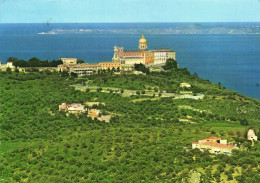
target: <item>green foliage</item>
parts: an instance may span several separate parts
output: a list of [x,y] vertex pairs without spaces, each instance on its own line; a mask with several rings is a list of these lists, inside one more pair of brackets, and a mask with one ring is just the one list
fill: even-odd
[[85,62],[84,61],[79,59],[78,61],[77,59],[77,64],[81,64]]
[[166,63],[163,67],[164,70],[170,70],[174,69],[178,67],[178,63],[173,59],[167,59]]
[[13,73],[12,72],[11,68],[9,67],[6,68],[6,73],[9,74]]
[[[205,182],[220,181],[221,171],[225,173],[229,180],[235,179],[241,182],[255,182],[259,179],[260,143],[256,143],[254,147],[240,139],[248,128],[240,124],[240,120],[247,119],[250,124],[255,126],[255,131],[259,133],[259,101],[247,98],[223,89],[219,89],[218,85],[196,78],[184,69],[178,69],[174,71],[152,74],[144,76],[126,75],[114,76],[106,73],[102,75],[88,76],[82,79],[77,78],[71,79],[64,73],[37,72],[31,73],[0,73],[0,130],[1,149],[0,154],[0,179],[9,182],[144,182],[180,182],[188,178],[190,170],[203,168],[202,176]],[[232,156],[217,155],[213,156],[207,152],[201,152],[197,149],[191,150],[191,142],[210,136],[213,131],[216,136],[221,134],[230,141],[236,143],[240,140],[240,145],[248,148],[244,150],[234,151]],[[88,118],[86,114],[76,115],[67,115],[63,112],[58,112],[58,107],[62,102],[73,103],[82,103],[96,101],[106,104],[95,107],[102,110],[103,114],[114,114],[109,124]],[[173,87],[178,88],[181,81],[186,81],[197,87],[196,90],[212,93],[202,100],[180,99],[157,97],[157,92]],[[152,97],[141,95],[129,97],[120,97],[125,89],[132,88],[147,93],[148,86],[150,91],[157,90],[156,96]],[[86,83],[98,86],[96,91],[85,90],[78,91],[71,85]],[[115,86],[121,89],[118,93],[112,92],[103,93],[104,86]],[[242,168],[242,173],[234,175],[237,166]],[[179,119],[189,119],[193,124],[183,122]],[[210,96],[213,92],[218,93],[214,99]],[[211,167],[217,165],[217,169],[214,173]]]
[[45,60],[43,61],[35,57],[32,58],[27,61],[20,59],[11,57],[9,58],[8,58],[7,62],[13,62],[14,67],[15,66],[22,67],[56,67],[61,64],[62,64],[62,61],[58,60],[53,60],[50,62],[47,60]]
[[135,63],[134,68],[136,71],[140,71],[144,73],[149,74],[150,73],[149,68],[148,69],[145,65],[141,64],[136,64]]

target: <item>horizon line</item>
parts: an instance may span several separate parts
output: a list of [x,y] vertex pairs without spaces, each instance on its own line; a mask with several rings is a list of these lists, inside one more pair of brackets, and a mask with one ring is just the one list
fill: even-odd
[[[120,24],[127,23],[260,23],[260,21],[257,22],[253,21],[232,21],[234,22],[225,21],[221,22],[221,21],[203,22],[204,21],[200,22],[193,21],[191,22],[49,22],[49,24],[92,24],[90,23],[99,24],[107,24],[105,23],[110,24],[115,23],[116,25],[116,23]],[[0,22],[0,24],[46,24],[46,22]]]

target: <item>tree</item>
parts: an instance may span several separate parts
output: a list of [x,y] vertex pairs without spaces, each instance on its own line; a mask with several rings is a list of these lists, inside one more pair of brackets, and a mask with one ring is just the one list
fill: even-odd
[[198,78],[198,74],[196,72],[193,74],[194,78]]
[[69,73],[66,71],[62,71],[61,74],[62,78],[63,77],[69,76]]
[[84,61],[79,59],[78,61],[77,59],[77,64],[81,64],[85,62]]
[[136,71],[140,71],[147,74],[151,71],[149,71],[149,68],[148,68],[143,64],[139,63],[141,64],[136,64],[135,63],[134,68]]
[[77,78],[78,76],[76,73],[72,72],[71,73],[71,77]]
[[171,70],[178,67],[178,66],[177,62],[173,59],[167,59],[166,63],[163,67],[164,70]]
[[248,124],[248,122],[245,118],[240,120],[240,124],[243,126],[247,126]]
[[98,89],[97,87],[97,92],[101,92],[102,90],[102,88],[100,86]]
[[10,74],[12,73],[12,71],[10,67],[7,67],[6,70],[7,73]]

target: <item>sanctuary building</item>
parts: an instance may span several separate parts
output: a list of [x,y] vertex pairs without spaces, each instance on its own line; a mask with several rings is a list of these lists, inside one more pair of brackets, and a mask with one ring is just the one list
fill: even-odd
[[112,62],[120,63],[124,66],[134,66],[134,64],[154,65],[163,65],[166,63],[167,59],[174,59],[175,61],[175,51],[168,49],[162,49],[148,50],[148,46],[147,41],[144,36],[143,34],[142,37],[139,41],[139,45],[137,50],[126,50],[122,47],[116,46],[114,48],[114,55],[112,59]]

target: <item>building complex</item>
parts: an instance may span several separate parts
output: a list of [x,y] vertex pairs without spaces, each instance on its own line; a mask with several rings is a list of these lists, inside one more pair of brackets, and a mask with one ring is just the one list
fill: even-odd
[[120,63],[124,66],[132,66],[135,64],[154,65],[162,65],[166,63],[167,59],[174,59],[175,61],[175,51],[167,49],[162,49],[148,50],[148,46],[147,41],[144,36],[143,34],[142,37],[139,41],[139,49],[135,50],[126,50],[125,51],[123,47],[115,46],[114,49],[114,55],[112,59],[112,62]]
[[114,48],[114,52],[112,62],[102,62],[95,64],[81,63],[83,64],[77,64],[77,58],[59,58],[64,63],[58,66],[58,71],[67,71],[70,73],[75,73],[79,76],[81,76],[93,74],[101,70],[114,69],[115,71],[120,70],[131,70],[135,64],[143,64],[147,66],[161,66],[165,64],[168,59],[175,59],[175,51],[168,49],[160,49],[148,50],[148,46],[147,41],[143,34],[142,37],[139,41],[139,45],[137,50],[126,50],[122,47],[116,46]]
[[211,153],[216,154],[225,154],[230,155],[233,149],[238,149],[238,147],[234,145],[229,145],[227,144],[227,140],[223,140],[217,137],[209,137],[204,139],[197,141],[199,142],[192,142],[192,149],[198,148],[198,149],[202,151],[207,150]]
[[93,108],[86,108],[85,105],[83,105],[79,103],[71,103],[73,104],[61,103],[63,104],[59,105],[59,111],[63,111],[70,114],[76,114],[87,113],[87,116],[93,119],[96,119],[102,121],[109,122],[112,116],[110,115],[103,115],[101,110],[100,110]]

